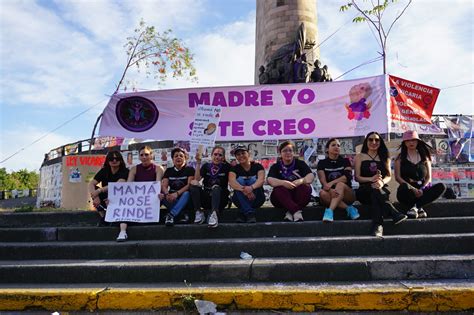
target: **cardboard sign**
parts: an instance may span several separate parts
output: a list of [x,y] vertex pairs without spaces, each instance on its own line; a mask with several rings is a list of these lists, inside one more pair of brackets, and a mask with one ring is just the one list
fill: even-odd
[[221,116],[222,108],[206,105],[198,106],[195,114],[195,118],[193,124],[191,141],[190,142],[194,145],[201,145],[205,146],[210,147],[214,146],[216,137],[218,133],[217,130]]
[[137,222],[142,223],[159,222],[160,212],[160,201],[158,195],[161,188],[161,182],[116,182],[108,184],[108,193],[109,203],[106,214],[105,221],[110,222]]

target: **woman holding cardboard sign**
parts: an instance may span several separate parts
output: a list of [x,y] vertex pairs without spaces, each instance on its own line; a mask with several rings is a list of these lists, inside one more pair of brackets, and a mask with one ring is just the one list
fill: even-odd
[[[163,176],[164,170],[162,166],[154,164],[153,159],[153,152],[151,147],[147,146],[144,146],[139,149],[139,158],[142,163],[132,167],[129,173],[127,181],[130,182],[139,182],[156,181],[160,181]],[[122,242],[128,239],[127,231],[128,224],[125,222],[120,222],[120,232],[117,238],[117,242]]]
[[[88,188],[93,204],[100,216],[100,220],[99,225],[104,225],[105,213],[108,203],[107,199],[108,197],[108,183],[113,182],[126,182],[128,177],[129,170],[127,168],[120,152],[115,150],[108,153],[104,162],[103,166],[89,183]],[[98,186],[100,183],[101,187]]]

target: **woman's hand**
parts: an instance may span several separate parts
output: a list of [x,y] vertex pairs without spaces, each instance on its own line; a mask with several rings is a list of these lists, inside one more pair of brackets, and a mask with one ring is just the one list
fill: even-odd
[[99,197],[97,196],[99,195],[96,196],[92,198],[92,202],[94,206],[95,207],[97,208],[100,204],[101,202]]
[[292,190],[296,188],[297,186],[292,182],[285,180],[282,181],[282,186],[288,189]]
[[298,179],[291,182],[295,185],[295,187],[301,186],[300,185],[304,184],[304,178],[302,178]]
[[380,177],[380,179],[376,181],[371,184],[371,187],[377,189],[382,189],[384,185],[384,183],[382,179]]
[[415,195],[418,199],[419,198],[423,195],[423,190],[421,189],[416,189],[415,191]]
[[197,163],[200,164],[202,160],[202,153],[198,151],[196,153],[195,158]]
[[166,196],[167,201],[171,203],[175,202],[178,198],[178,193],[176,192],[172,193],[171,193],[167,195]]
[[158,193],[159,199],[161,202],[165,196],[165,194],[161,193],[159,195]]

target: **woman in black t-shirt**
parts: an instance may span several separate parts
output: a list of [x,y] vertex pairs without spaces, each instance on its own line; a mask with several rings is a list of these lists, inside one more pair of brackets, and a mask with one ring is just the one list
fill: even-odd
[[[211,162],[201,165],[202,154],[199,152],[196,153],[196,160],[195,179],[191,181],[190,191],[195,213],[195,219],[194,223],[201,224],[205,222],[206,218],[205,212],[201,211],[201,207],[205,209],[210,209],[208,221],[208,226],[214,228],[218,226],[218,214],[220,210],[223,210],[228,203],[229,190],[228,189],[228,176],[230,168],[230,164],[225,161],[225,148],[216,145],[212,150],[211,157]],[[202,187],[199,183],[202,177],[203,181]]]
[[388,190],[387,185],[391,178],[390,163],[388,150],[380,134],[376,132],[369,132],[365,138],[362,146],[361,153],[357,154],[355,158],[355,178],[361,184],[356,193],[357,200],[364,204],[371,204],[372,228],[372,235],[379,237],[383,236],[383,223],[384,213],[389,213],[392,217],[394,224],[398,224],[406,220],[407,216],[400,213],[389,200],[390,191]]
[[[183,148],[175,148],[171,151],[171,155],[173,163],[173,167],[167,168],[163,176],[161,187],[162,192],[159,197],[162,202],[169,211],[165,218],[165,225],[170,226],[174,225],[175,219],[188,204],[190,200],[189,186],[194,177],[195,169],[186,165],[187,153]],[[184,214],[182,222],[187,223],[190,217],[186,214]]]
[[232,199],[234,203],[240,210],[240,214],[237,220],[238,223],[256,223],[256,209],[262,206],[265,201],[265,197],[263,189],[263,185],[265,180],[265,172],[262,165],[253,161],[251,161],[249,152],[247,147],[243,145],[239,145],[232,152],[239,163],[231,168],[229,175],[229,184],[234,190]]
[[273,187],[270,199],[274,206],[280,208],[287,210],[284,220],[294,222],[303,221],[302,209],[309,203],[312,191],[311,184],[314,180],[314,176],[307,164],[303,161],[295,158],[295,145],[289,141],[285,141],[279,145],[280,156],[276,163],[271,166],[267,178],[268,184]]
[[[107,199],[108,197],[108,182],[126,182],[129,171],[126,166],[122,156],[120,152],[115,150],[109,152],[106,157],[103,167],[99,171],[89,183],[88,188],[93,204],[100,216],[100,220],[99,225],[104,224],[105,213],[108,203]],[[101,187],[97,186],[101,183]]]
[[407,214],[410,218],[426,218],[427,214],[422,207],[434,201],[444,194],[446,188],[443,183],[431,184],[431,160],[430,147],[419,138],[416,131],[406,131],[403,135],[400,154],[395,161],[395,178],[400,185],[397,191],[397,197],[398,201],[410,207]]
[[323,160],[319,161],[317,168],[318,172],[318,176],[322,186],[320,193],[320,199],[323,205],[327,206],[323,218],[324,222],[333,222],[333,211],[338,207],[346,209],[347,215],[353,220],[354,220],[360,217],[357,209],[352,204],[355,200],[355,196],[353,190],[351,189],[352,169],[350,161],[346,158],[340,157],[340,143],[338,139],[332,137],[326,144],[326,148],[327,158]]

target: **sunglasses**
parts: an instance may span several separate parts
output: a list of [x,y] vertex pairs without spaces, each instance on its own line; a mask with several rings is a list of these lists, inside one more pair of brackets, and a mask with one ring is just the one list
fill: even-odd
[[280,151],[283,153],[293,153],[293,149],[284,149]]
[[213,153],[213,156],[220,157],[222,157],[224,155],[220,153]]
[[120,161],[118,157],[111,157],[109,160],[109,162],[116,161]]
[[380,142],[380,138],[368,138],[368,141],[378,143]]

